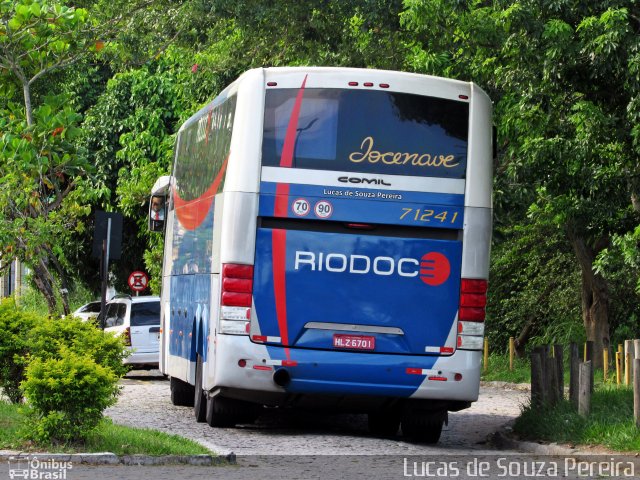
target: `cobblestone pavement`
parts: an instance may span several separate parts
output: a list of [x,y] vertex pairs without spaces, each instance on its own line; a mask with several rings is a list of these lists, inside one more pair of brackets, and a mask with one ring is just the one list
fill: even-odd
[[519,414],[520,407],[527,399],[527,391],[488,387],[482,387],[479,401],[473,404],[472,408],[449,415],[449,425],[445,426],[439,445],[432,447],[406,442],[400,437],[393,439],[382,439],[368,435],[366,415],[334,415],[315,413],[267,411],[255,425],[246,425],[235,428],[212,429],[205,423],[196,423],[191,408],[173,406],[170,401],[169,383],[156,371],[131,373],[122,381],[123,391],[118,403],[106,411],[106,415],[112,418],[115,423],[133,426],[152,428],[190,438],[221,454],[233,452],[239,456],[272,455],[385,455],[464,454],[474,452],[479,454],[488,448],[486,444],[487,437]]

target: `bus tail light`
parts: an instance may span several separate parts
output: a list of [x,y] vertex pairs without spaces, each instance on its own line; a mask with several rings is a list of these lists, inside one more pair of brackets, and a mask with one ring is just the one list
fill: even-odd
[[487,281],[483,279],[461,279],[461,286],[458,319],[458,329],[457,346],[459,349],[472,350],[482,350],[483,344],[485,314],[485,310],[487,299]]
[[222,306],[246,307],[251,308],[253,285],[253,266],[248,265],[224,264],[222,271]]
[[487,281],[476,279],[461,279],[461,286],[459,316],[459,320],[467,321],[484,322],[485,318],[486,295],[487,289]]
[[221,284],[222,282],[221,303],[221,323],[221,332],[224,333],[247,335],[247,327],[250,317],[252,301],[253,283],[253,266],[249,265],[231,264],[224,264],[222,269]]

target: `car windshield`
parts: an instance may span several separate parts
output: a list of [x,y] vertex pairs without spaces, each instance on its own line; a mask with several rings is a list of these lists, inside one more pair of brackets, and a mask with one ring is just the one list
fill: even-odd
[[160,303],[159,302],[153,302],[137,303],[132,305],[131,314],[131,326],[160,325]]
[[101,302],[91,302],[80,309],[80,313],[100,313],[101,309]]

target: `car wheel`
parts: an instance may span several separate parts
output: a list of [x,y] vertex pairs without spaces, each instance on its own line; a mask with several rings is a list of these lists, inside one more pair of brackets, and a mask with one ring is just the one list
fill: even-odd
[[195,382],[193,406],[194,410],[194,416],[198,422],[204,422],[206,414],[206,395],[202,388],[203,364],[202,358],[198,353],[196,363]]

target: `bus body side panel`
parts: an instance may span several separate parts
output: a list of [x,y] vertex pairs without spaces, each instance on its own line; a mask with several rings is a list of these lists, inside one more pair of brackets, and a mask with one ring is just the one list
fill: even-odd
[[236,103],[236,83],[227,88],[224,92],[188,120],[180,129],[173,172],[164,256],[163,299],[162,361],[164,373],[190,383],[195,384],[196,359],[199,354],[205,366],[209,364],[210,354],[209,344],[215,331],[219,301],[220,246],[222,242],[221,215],[223,205],[220,193],[224,189],[228,170],[231,165],[230,148]]

